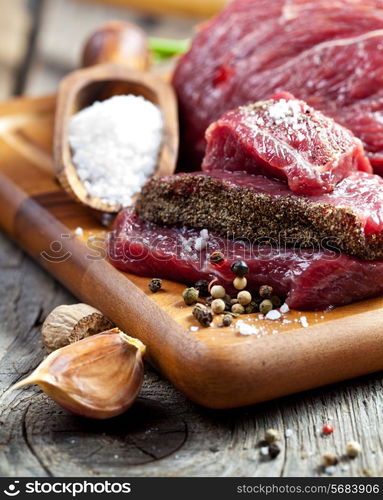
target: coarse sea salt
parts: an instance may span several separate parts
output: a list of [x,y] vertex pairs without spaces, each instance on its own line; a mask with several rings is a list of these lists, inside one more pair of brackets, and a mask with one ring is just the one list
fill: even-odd
[[68,138],[72,153],[72,160],[75,166],[79,177],[88,193],[93,197],[97,197],[109,204],[121,204],[127,207],[132,201],[132,196],[139,191],[150,176],[154,173],[157,163],[163,136],[163,120],[161,111],[157,106],[140,96],[128,95],[118,95],[101,102],[97,102],[75,114],[70,120]]
[[280,308],[280,312],[283,314],[287,313],[287,311],[288,313],[290,309],[289,307],[285,302]]
[[266,446],[262,447],[261,446],[260,452],[262,456],[268,456],[269,454],[269,448]]
[[291,125],[295,130],[299,130],[300,126],[300,119],[302,112],[301,106],[299,102],[293,100],[279,99],[268,108],[269,117],[274,120],[277,125],[283,123],[287,125]]
[[306,316],[302,316],[299,320],[302,326],[302,327],[306,328],[310,325],[309,324],[307,320]]
[[281,313],[279,311],[275,310],[271,310],[266,314],[265,318],[269,320],[276,320],[281,318]]
[[195,245],[194,243],[195,249],[196,251],[200,251],[206,248],[208,242],[209,236],[208,230],[207,229],[203,229],[200,231],[200,235],[195,241]]
[[246,323],[242,320],[238,320],[235,325],[239,330],[239,333],[243,335],[255,335],[259,333],[259,329],[247,323]]
[[328,475],[333,475],[336,471],[336,467],[334,466],[327,466],[326,468],[325,466],[324,472]]

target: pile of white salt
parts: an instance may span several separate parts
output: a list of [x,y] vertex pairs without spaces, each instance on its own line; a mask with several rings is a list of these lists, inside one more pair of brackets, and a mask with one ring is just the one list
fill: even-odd
[[160,109],[154,104],[140,96],[128,95],[118,95],[101,102],[96,102],[92,105],[78,112],[71,118],[69,126],[69,142],[72,152],[72,161],[75,166],[79,177],[88,193],[93,197],[98,197],[108,204],[121,204],[126,207],[131,204],[132,196],[140,191],[145,182],[155,172],[163,136],[163,119]]

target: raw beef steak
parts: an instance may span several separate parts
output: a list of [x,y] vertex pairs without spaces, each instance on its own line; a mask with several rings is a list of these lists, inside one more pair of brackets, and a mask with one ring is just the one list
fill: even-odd
[[218,234],[235,238],[245,238],[253,242],[272,240],[275,244],[304,247],[310,246],[332,248],[368,260],[383,259],[383,179],[379,176],[362,172],[357,172],[341,181],[332,193],[326,193],[319,196],[303,196],[292,193],[284,182],[260,176],[254,176],[241,172],[212,171],[208,173],[195,172],[160,178],[154,177],[145,184],[137,200],[136,207],[137,214],[154,223],[212,230]]
[[251,174],[262,174],[287,180],[290,189],[298,194],[317,195],[332,191],[341,180],[358,170],[372,173],[372,168],[364,153],[362,144],[351,132],[306,104],[304,101],[296,100],[291,94],[281,93],[268,100],[241,107],[226,113],[209,127],[206,133],[207,145],[206,153],[202,166],[203,170],[245,171]]
[[[118,269],[143,276],[164,278],[190,285],[201,279],[211,280],[216,277],[226,288],[228,292],[233,293],[232,284],[233,276],[229,268],[233,261],[241,259],[248,263],[250,270],[248,276],[248,288],[251,292],[266,283],[272,286],[278,295],[287,297],[287,303],[291,308],[304,310],[324,309],[330,306],[337,306],[378,295],[383,292],[383,262],[367,262],[329,251],[319,251],[280,249],[263,245],[254,247],[243,242],[224,239],[212,233],[182,228],[169,228],[157,226],[138,217],[130,210],[126,209],[119,214],[109,241],[109,258]],[[223,264],[217,265],[210,263],[209,257],[212,251],[221,250],[227,258]]]
[[272,0],[234,0],[214,19],[203,25],[196,37],[189,52],[181,59],[175,72],[173,82],[178,94],[182,121],[182,133],[181,142],[184,152],[183,159],[185,163],[193,157],[193,168],[198,168],[202,159],[205,147],[204,133],[209,124],[220,117],[224,112],[249,103],[264,100],[275,92],[288,91],[351,130],[363,143],[372,164],[378,173],[383,173],[383,87],[382,83],[383,51],[383,0]]

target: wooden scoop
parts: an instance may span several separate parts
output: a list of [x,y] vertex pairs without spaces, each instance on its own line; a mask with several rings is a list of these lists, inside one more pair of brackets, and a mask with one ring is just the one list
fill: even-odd
[[[105,24],[92,34],[85,43],[82,58],[82,65],[88,67],[73,72],[63,79],[59,87],[57,102],[54,135],[54,161],[57,178],[65,190],[80,202],[100,211],[114,213],[122,209],[121,205],[107,203],[99,198],[90,196],[78,176],[72,160],[72,154],[68,141],[68,128],[70,119],[73,114],[97,101],[102,101],[114,95],[129,94],[140,95],[156,104],[162,111],[164,123],[164,135],[155,175],[169,175],[175,172],[178,148],[178,123],[176,97],[171,86],[147,72],[150,64],[150,56],[147,37],[141,29],[129,23],[115,21]],[[129,175],[129,165],[127,165],[127,175]]]

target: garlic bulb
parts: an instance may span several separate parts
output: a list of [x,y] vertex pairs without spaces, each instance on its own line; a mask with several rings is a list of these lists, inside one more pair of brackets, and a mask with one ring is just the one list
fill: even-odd
[[137,339],[132,338],[115,328],[115,329],[91,336],[52,352],[37,368],[30,376],[14,385],[12,389],[17,389],[29,384],[37,384],[50,397],[62,407],[76,414],[91,418],[100,419],[108,418],[121,414],[131,406],[137,397],[142,385],[144,374],[143,357],[146,347]]

